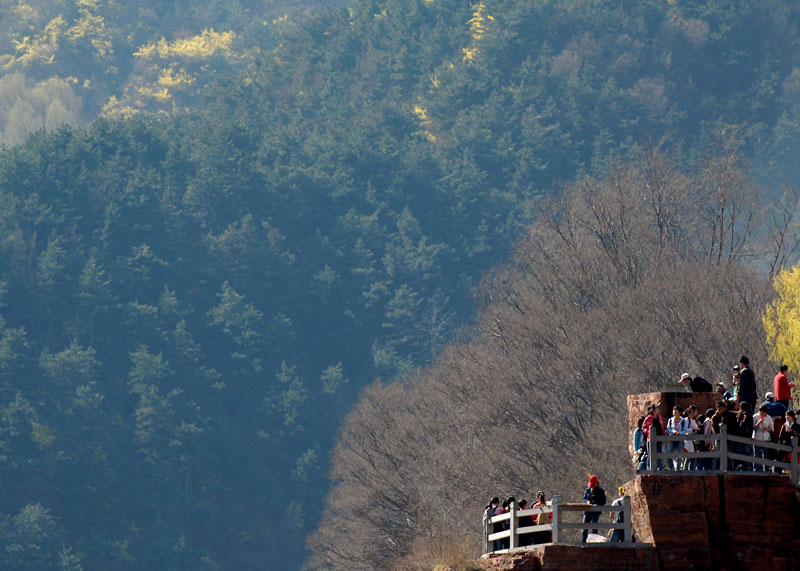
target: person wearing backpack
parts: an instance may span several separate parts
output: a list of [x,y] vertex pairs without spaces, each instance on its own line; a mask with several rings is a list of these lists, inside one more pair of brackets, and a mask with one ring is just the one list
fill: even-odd
[[[606,496],[603,488],[599,486],[599,478],[595,475],[591,475],[588,482],[588,486],[585,491],[583,499],[583,503],[596,506],[604,506],[606,503]],[[600,512],[583,512],[583,523],[598,523]],[[586,544],[589,532],[589,529],[584,529],[582,535],[582,542]],[[597,529],[593,529],[592,533],[597,534]]]

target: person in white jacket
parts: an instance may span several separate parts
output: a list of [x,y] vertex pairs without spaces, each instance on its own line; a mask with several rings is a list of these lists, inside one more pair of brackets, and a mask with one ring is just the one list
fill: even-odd
[[[758,413],[753,418],[753,439],[757,442],[766,442],[771,440],[771,435],[774,429],[774,423],[772,418],[767,412],[767,407],[762,404],[759,408]],[[755,458],[768,458],[768,447],[755,445]],[[766,468],[759,463],[754,463],[754,471],[761,471]]]

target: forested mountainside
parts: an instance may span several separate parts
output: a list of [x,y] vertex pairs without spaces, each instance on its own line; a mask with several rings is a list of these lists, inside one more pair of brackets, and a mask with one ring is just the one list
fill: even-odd
[[[700,162],[720,133],[735,131],[743,153],[760,167],[759,175],[792,181],[799,119],[798,6],[785,2],[519,1],[469,3],[452,0],[375,0],[278,20],[265,27],[245,13],[234,23],[196,14],[230,14],[235,3],[152,3],[103,21],[113,38],[161,63],[141,64],[132,58],[113,80],[111,67],[79,54],[64,40],[51,64],[62,79],[94,72],[89,108],[106,114],[88,127],[42,132],[0,154],[0,514],[0,563],[8,568],[227,569],[289,569],[301,566],[306,535],[320,523],[332,442],[342,420],[363,387],[400,378],[435,359],[455,330],[470,318],[469,298],[484,271],[505,260],[515,237],[541,212],[557,181],[608,168],[654,140],[685,149],[686,162]],[[201,55],[184,72],[200,78],[184,103],[160,106],[136,98],[138,77],[161,78],[173,57],[187,50]],[[123,11],[123,5],[80,0],[12,11],[41,15],[41,22],[87,10]],[[7,74],[35,92],[50,75],[45,67],[18,69],[8,61]],[[227,42],[234,31],[237,59],[207,47]],[[263,16],[281,4],[271,2],[240,5]],[[366,392],[405,391],[403,384]]]
[[217,77],[238,73],[261,52],[274,49],[280,42],[280,30],[290,18],[301,17],[340,4],[340,0],[195,0],[146,2],[139,0],[13,0],[0,3],[0,142],[7,144],[22,143],[32,131],[45,127],[52,130],[62,124],[79,125],[88,123],[100,114],[113,117],[165,115],[195,107],[200,92]]

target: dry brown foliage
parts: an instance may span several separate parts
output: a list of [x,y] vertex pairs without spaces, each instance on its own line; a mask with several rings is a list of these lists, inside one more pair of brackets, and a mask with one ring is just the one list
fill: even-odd
[[731,364],[742,354],[749,354],[762,387],[771,379],[760,316],[769,295],[767,278],[772,261],[786,254],[761,248],[759,240],[795,235],[787,224],[759,233],[760,222],[778,220],[758,209],[758,193],[733,153],[723,151],[691,175],[654,149],[634,165],[624,165],[602,177],[589,177],[564,189],[560,201],[553,202],[517,247],[513,261],[488,277],[482,287],[479,324],[472,339],[448,347],[434,366],[398,384],[369,386],[344,424],[332,466],[333,487],[321,525],[310,541],[312,569],[409,569],[446,563],[448,549],[461,545],[461,552],[478,554],[481,510],[491,495],[533,498],[538,488],[569,501],[580,501],[588,473],[597,473],[608,491],[631,478],[625,395],[654,389],[685,371],[713,380],[728,379]]

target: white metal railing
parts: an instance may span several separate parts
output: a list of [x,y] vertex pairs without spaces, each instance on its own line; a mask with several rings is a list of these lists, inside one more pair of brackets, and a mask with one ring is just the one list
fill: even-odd
[[[630,546],[632,535],[630,507],[630,497],[624,496],[622,506],[597,506],[579,503],[559,503],[558,496],[554,496],[551,507],[542,507],[519,510],[515,502],[510,503],[509,512],[484,519],[483,526],[483,542],[482,549],[484,554],[493,553],[497,554],[529,549],[542,545],[559,544],[573,544],[566,539],[565,530],[623,530],[623,541],[612,543],[595,543],[591,545],[620,546]],[[623,521],[610,523],[593,522],[569,523],[562,521],[563,514],[570,512],[606,513],[623,511]],[[552,523],[520,527],[519,518],[537,516],[541,514],[552,514]],[[537,538],[533,533],[550,532],[550,541],[533,543]],[[497,524],[502,524],[503,530],[494,532],[491,529]]]
[[[727,425],[721,425],[719,434],[697,434],[657,435],[651,432],[651,438],[648,442],[648,456],[647,469],[638,474],[659,473],[671,473],[685,475],[704,475],[734,472],[749,475],[774,475],[773,471],[766,471],[767,466],[779,468],[788,474],[793,484],[797,487],[800,474],[798,437],[792,437],[791,446],[776,443],[769,441],[760,441],[728,434]],[[751,447],[761,447],[765,449],[789,453],[789,462],[758,457],[750,454],[743,454],[731,443]],[[669,443],[682,443],[687,440],[695,442],[702,441],[713,442],[713,450],[690,452],[685,452],[681,444],[676,451],[668,451]],[[705,462],[702,468],[683,469],[673,467],[671,460],[692,459]],[[738,463],[745,463],[760,467],[757,471],[743,470],[735,470]]]

